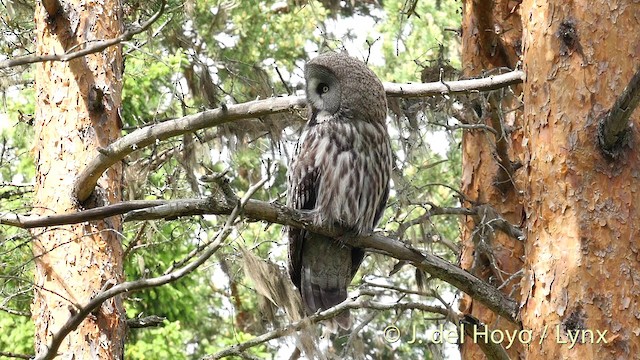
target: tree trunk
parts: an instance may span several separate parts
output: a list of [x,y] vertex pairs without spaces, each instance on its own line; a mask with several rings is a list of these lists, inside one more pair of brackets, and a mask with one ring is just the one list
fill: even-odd
[[[525,272],[522,291],[524,305],[521,312],[524,328],[532,330],[536,340],[528,349],[528,359],[632,359],[640,355],[640,283],[639,275],[640,227],[635,223],[640,219],[638,170],[640,166],[638,150],[626,145],[617,161],[606,159],[599,150],[597,136],[599,116],[612,106],[634,73],[640,53],[639,5],[626,1],[600,1],[578,2],[525,0],[522,4],[524,35],[524,68],[527,74],[523,100],[525,104],[524,127],[527,136],[525,170],[528,176],[526,190],[527,234]],[[637,143],[638,134],[637,110],[631,130],[631,143]],[[577,337],[575,347],[570,343]]]
[[[504,118],[507,129],[507,153],[511,161],[521,161],[524,166],[513,175],[513,188],[502,188],[496,180],[504,164],[499,138],[478,133],[465,133],[462,190],[472,200],[489,204],[510,222],[525,225],[527,236],[524,255],[524,274],[521,291],[511,295],[523,303],[521,314],[523,328],[532,334],[531,342],[510,352],[511,358],[546,359],[628,359],[640,353],[640,316],[636,310],[640,301],[640,289],[637,275],[640,231],[634,224],[640,217],[640,208],[634,205],[640,191],[638,179],[639,155],[631,146],[624,147],[618,159],[605,158],[598,147],[598,120],[612,105],[634,73],[639,52],[638,6],[627,2],[577,2],[524,0],[520,5],[515,1],[465,1],[463,31],[463,57],[466,75],[478,75],[480,71],[504,66],[514,68],[521,38],[523,45],[523,64],[527,79],[522,89],[523,115],[516,111]],[[466,221],[462,265],[485,279],[496,278],[490,259],[479,263],[478,237],[480,218]],[[517,271],[522,253],[509,237],[497,235],[491,239],[495,263],[506,272]],[[518,99],[489,95],[482,110],[487,124],[501,124],[492,119],[497,109],[514,109]],[[461,309],[488,323],[491,328],[504,329],[505,322],[496,323],[494,315],[465,296]],[[484,359],[479,349],[466,341],[462,349],[464,359]],[[630,133],[631,143],[638,141],[637,110]]]
[[[485,130],[466,131],[463,135],[463,169],[461,189],[469,201],[490,207],[482,207],[478,216],[467,218],[463,224],[463,248],[460,266],[498,287],[503,285],[502,292],[519,301],[519,285],[521,277],[514,275],[522,269],[523,243],[492,227],[496,213],[514,225],[520,225],[522,221],[522,181],[515,163],[520,163],[522,134],[521,128],[522,114],[521,102],[517,97],[521,91],[520,86],[481,95],[471,99],[469,106],[474,108],[479,122],[497,130],[497,135]],[[521,24],[517,2],[505,0],[493,1],[482,1],[466,0],[463,7],[463,39],[462,54],[464,75],[468,77],[480,77],[498,73],[502,69],[514,69],[519,59],[521,44]],[[478,302],[465,295],[460,304],[461,311],[477,318],[486,324],[490,330],[518,331],[518,327],[499,317]],[[486,359],[485,355],[473,340],[468,339],[460,346],[463,359]],[[510,357],[516,359],[523,346],[516,341],[507,350]]]
[[[123,66],[120,46],[113,46],[104,51],[66,62],[44,62],[36,65],[36,91],[37,97],[35,145],[36,181],[34,212],[40,214],[60,214],[121,201],[121,166],[114,166],[102,177],[92,197],[85,204],[80,204],[71,196],[75,179],[89,159],[96,155],[98,148],[106,146],[119,137],[121,128],[118,112],[121,105],[121,95]],[[83,306],[106,285],[123,282],[123,278],[120,217],[113,217],[103,220],[33,231],[34,239],[32,245],[35,261],[35,297],[32,309],[36,330],[35,348],[37,356],[44,355],[52,338],[75,312],[78,306]],[[79,50],[88,41],[113,38],[122,33],[122,26],[119,2],[111,0],[97,2],[44,0],[36,3],[37,55],[60,54]],[[58,352],[63,359],[117,359],[123,357],[125,320],[121,297],[116,297],[106,302],[65,339]]]

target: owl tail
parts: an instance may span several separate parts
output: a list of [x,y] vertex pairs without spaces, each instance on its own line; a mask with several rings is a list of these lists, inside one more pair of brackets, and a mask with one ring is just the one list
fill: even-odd
[[[309,313],[313,314],[317,311],[330,308],[344,301],[347,296],[347,287],[351,281],[352,263],[352,248],[330,238],[314,234],[310,234],[305,240],[302,251],[301,291],[303,301]],[[343,329],[349,329],[351,325],[350,312],[346,310],[332,320]]]

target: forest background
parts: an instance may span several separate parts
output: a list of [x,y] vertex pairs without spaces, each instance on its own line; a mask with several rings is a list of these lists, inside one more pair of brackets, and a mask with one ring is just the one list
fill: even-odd
[[[1,5],[0,75],[0,357],[51,359],[57,355],[81,358],[319,358],[456,358],[472,359],[627,358],[640,352],[639,226],[639,197],[636,107],[640,101],[640,73],[635,65],[640,54],[640,7],[629,1],[566,2],[557,0],[438,1],[160,1],[149,3],[113,1],[2,0]],[[350,288],[350,299],[336,307],[302,320],[286,270],[286,245],[281,232],[282,223],[333,236],[331,231],[305,222],[303,214],[285,208],[286,168],[306,117],[302,77],[304,63],[322,50],[346,51],[367,63],[385,84],[389,108],[388,124],[395,156],[390,199],[377,233],[349,240],[370,251]],[[319,323],[350,307],[355,321],[351,330],[330,334]],[[457,334],[455,345],[435,335],[438,329],[460,330],[491,329],[491,338]],[[518,335],[518,341],[505,341],[505,334]]]

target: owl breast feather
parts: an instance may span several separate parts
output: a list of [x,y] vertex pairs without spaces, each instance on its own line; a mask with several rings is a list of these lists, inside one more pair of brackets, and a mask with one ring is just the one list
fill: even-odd
[[388,190],[387,180],[390,176],[391,169],[390,158],[390,146],[384,125],[380,126],[369,122],[359,121],[337,121],[333,120],[311,127],[303,141],[316,142],[310,148],[314,153],[314,166],[319,170],[319,180],[315,212],[317,225],[337,227],[350,232],[361,234],[371,232],[379,219],[378,207],[381,203],[385,203]]

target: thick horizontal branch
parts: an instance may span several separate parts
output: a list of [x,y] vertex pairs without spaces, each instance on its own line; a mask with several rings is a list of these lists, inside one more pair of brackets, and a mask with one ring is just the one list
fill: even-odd
[[90,195],[102,173],[112,165],[121,160],[134,151],[168,138],[181,135],[202,129],[216,126],[236,120],[263,116],[287,111],[305,106],[305,97],[297,96],[292,96],[260,100],[234,105],[226,106],[171,120],[136,130],[121,138],[102,150],[87,166],[81,173],[76,181],[75,195],[79,201],[84,201]]
[[87,221],[97,220],[101,220],[111,216],[120,215],[134,210],[152,207],[165,204],[166,200],[135,200],[92,209],[73,213],[56,215],[38,216],[21,215],[9,213],[0,216],[0,225],[9,225],[22,228],[32,228],[54,226],[75,224]]
[[[176,119],[171,120],[139,129],[121,138],[102,150],[87,166],[81,173],[76,181],[75,194],[80,203],[89,197],[102,173],[112,165],[123,159],[132,152],[168,138],[203,129],[221,125],[233,121],[264,116],[299,109],[306,105],[305,98],[301,96],[289,96],[285,97],[277,97],[233,105],[229,105]],[[445,82],[410,84],[385,83],[385,89],[388,97],[423,97],[475,91],[487,91],[515,84],[523,81],[524,74],[520,69],[508,73],[485,78]]]
[[[84,56],[101,51],[107,48],[132,39],[135,35],[145,31],[161,16],[164,11],[166,1],[162,0],[160,10],[153,15],[150,19],[141,26],[134,30],[128,31],[114,39],[102,40],[91,43],[81,50],[63,54],[33,55],[27,55],[11,59],[0,61],[0,69],[41,62],[50,61],[69,61]],[[60,11],[58,3],[53,1],[44,2],[51,5],[46,9],[51,17],[53,11]]]
[[[429,254],[424,254],[400,241],[380,235],[375,234],[368,236],[361,236],[350,240],[353,245],[391,256],[399,260],[409,261],[416,267],[454,286],[482,303],[497,314],[512,322],[517,322],[518,305],[495,288],[466,271],[436,256]],[[295,210],[276,203],[271,203],[255,200],[249,200],[243,208],[243,214],[249,218],[301,228],[317,233],[334,237],[342,234],[314,225],[307,213]],[[171,216],[178,216],[193,215],[192,211],[201,214],[206,214],[206,207],[209,206],[210,214],[229,212],[232,204],[213,203],[207,200],[190,200],[189,207],[177,208],[172,202],[157,208],[136,210],[126,215],[125,220],[138,220]]]
[[434,96],[439,95],[489,91],[498,89],[523,82],[525,79],[525,73],[520,70],[516,70],[507,73],[483,78],[462,80],[446,82],[418,83],[411,84],[389,83],[384,83],[385,90],[388,97],[402,97],[406,98]]
[[629,118],[640,102],[640,68],[634,75],[628,84],[617,99],[611,109],[604,114],[599,123],[598,136],[600,146],[603,152],[611,158],[615,158],[618,152],[618,148],[625,144],[625,139],[629,129]]
[[[517,322],[518,307],[516,302],[502,294],[499,290],[474,276],[468,272],[436,256],[423,253],[398,240],[375,234],[374,235],[357,237],[351,240],[353,245],[388,255],[397,259],[411,262],[414,266],[430,274],[435,277],[447,282],[479,301],[496,313],[512,322]],[[211,199],[189,199],[185,200],[167,201],[156,207],[148,203],[149,207],[129,212],[124,216],[124,221],[160,219],[209,214],[230,214],[236,206],[235,201],[215,201]],[[295,210],[279,204],[255,200],[248,200],[242,210],[245,216],[252,219],[301,228],[317,233],[333,237],[341,235],[333,231],[314,225],[307,213]],[[21,219],[20,224],[24,227],[34,227],[34,224],[41,224],[46,220],[33,218],[34,219]],[[45,218],[49,225],[55,225],[56,216],[49,216]],[[61,220],[68,220],[68,215],[61,215]],[[112,205],[104,208],[115,207],[120,205]],[[78,212],[79,216],[86,212]],[[100,209],[88,210],[95,211]]]

